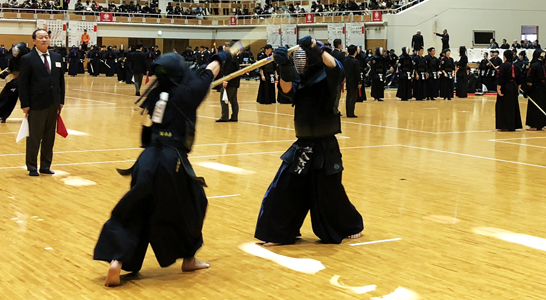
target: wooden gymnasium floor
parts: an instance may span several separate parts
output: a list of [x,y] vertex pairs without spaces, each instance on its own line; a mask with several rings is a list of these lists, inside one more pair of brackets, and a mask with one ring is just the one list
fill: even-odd
[[[139,154],[140,119],[132,104],[135,100],[133,86],[118,83],[114,78],[81,76],[67,79],[67,105],[62,115],[72,135],[56,142],[53,169],[58,175],[29,178],[24,167],[25,142],[14,143],[22,115],[18,107],[8,123],[0,125],[0,294],[2,299],[456,299],[544,299],[546,292],[544,269],[546,262],[546,227],[544,192],[546,181],[546,132],[522,132],[502,133],[494,131],[494,97],[473,97],[448,101],[399,102],[389,90],[385,103],[369,102],[356,104],[357,119],[342,118],[343,134],[338,136],[344,159],[344,185],[350,198],[365,219],[364,237],[337,245],[318,244],[308,219],[302,229],[303,240],[295,245],[264,249],[253,244],[254,228],[263,195],[281,162],[279,156],[295,141],[291,105],[256,105],[257,82],[244,82],[238,93],[241,107],[239,123],[214,123],[220,115],[219,93],[212,92],[198,111],[197,141],[190,158],[198,174],[205,177],[209,185],[206,190],[210,203],[204,227],[205,245],[197,255],[213,264],[209,270],[181,274],[180,263],[161,270],[150,250],[140,275],[115,288],[103,287],[107,263],[92,261],[92,252],[102,225],[121,196],[128,190],[129,179],[116,174],[115,167],[129,167]],[[392,241],[354,246],[348,244],[383,240]],[[520,98],[521,110],[525,116],[527,102]]]

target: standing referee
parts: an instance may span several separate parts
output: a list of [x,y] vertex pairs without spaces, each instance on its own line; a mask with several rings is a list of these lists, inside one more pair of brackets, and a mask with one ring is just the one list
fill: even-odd
[[48,33],[43,29],[36,29],[32,35],[33,43],[35,47],[32,51],[21,58],[21,67],[19,79],[19,88],[22,111],[28,116],[29,128],[29,136],[26,141],[26,164],[30,176],[39,176],[37,164],[38,151],[41,151],[39,172],[43,174],[55,174],[50,169],[52,161],[57,118],[65,102],[65,87],[64,74],[61,55],[52,51],[48,51],[50,40]]

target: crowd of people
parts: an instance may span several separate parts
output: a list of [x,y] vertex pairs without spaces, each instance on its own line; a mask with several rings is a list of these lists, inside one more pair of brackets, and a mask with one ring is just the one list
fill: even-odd
[[161,17],[161,9],[159,9],[159,0],[152,0],[148,6],[148,4],[140,5],[138,1],[131,1],[130,0],[128,4],[127,1],[123,1],[121,5],[116,5],[114,1],[111,1],[110,4],[103,6],[98,3],[94,0],[90,1],[88,0],[84,3],[80,0],[78,0],[75,6],[75,11],[80,14],[99,12],[125,13],[130,14],[143,14],[154,15],[157,17]]
[[67,10],[64,6],[64,2],[59,0],[40,0],[42,1],[34,0],[27,0],[23,1],[15,0],[9,0],[1,5],[3,9],[9,8],[18,9],[26,9],[30,10],[29,12],[33,13],[37,10],[42,10],[50,12],[53,11]]

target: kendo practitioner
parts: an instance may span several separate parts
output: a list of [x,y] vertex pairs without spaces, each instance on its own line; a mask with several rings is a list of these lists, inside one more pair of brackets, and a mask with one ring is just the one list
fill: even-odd
[[135,49],[132,45],[128,51],[126,51],[125,66],[126,75],[125,78],[125,83],[128,84],[134,84],[133,79],[133,71],[131,61],[129,58],[135,51]]
[[355,114],[355,106],[362,83],[360,71],[360,64],[356,57],[357,47],[354,45],[350,45],[348,48],[348,55],[345,59],[342,65],[345,73],[347,91],[346,100],[346,118],[358,118]]
[[399,58],[398,63],[397,70],[398,68],[399,83],[397,92],[396,97],[400,98],[402,102],[403,101],[408,101],[412,96],[412,79],[414,72],[414,63],[411,59],[408,54],[408,48],[404,47],[402,49],[402,53]]
[[383,53],[383,48],[379,46],[376,50],[375,54],[369,62],[371,82],[371,95],[375,100],[379,101],[383,101],[382,98],[384,98],[385,80],[387,67],[387,63],[384,58]]
[[[276,67],[275,63],[270,63],[260,67],[260,82],[257,99],[257,102],[261,104],[271,104],[276,103],[275,86],[276,74]],[[268,44],[264,47],[264,51],[265,57],[271,56],[273,52],[272,46]]]
[[294,116],[295,129],[298,140],[281,156],[282,164],[264,197],[257,222],[255,237],[265,242],[264,246],[295,243],[306,215],[310,210],[313,230],[323,243],[340,244],[344,238],[359,238],[364,227],[362,217],[349,200],[342,184],[342,173],[343,169],[340,150],[335,134],[341,133],[339,113],[335,107],[336,88],[343,80],[343,66],[327,52],[329,48],[307,36],[298,41],[301,48],[293,53],[294,65],[289,60],[287,47],[279,47],[273,56],[280,67],[281,85],[283,92],[292,99],[295,107]]
[[80,60],[80,62],[78,66],[78,74],[85,74],[84,62],[86,57],[86,54],[82,49],[80,45],[78,48],[78,53]]
[[444,99],[451,100],[453,96],[454,87],[453,86],[453,73],[455,66],[453,59],[450,57],[451,51],[448,49],[444,51],[444,56],[441,61],[440,66],[441,78],[441,82],[440,97]]
[[0,45],[0,72],[7,68],[8,66],[7,60],[6,57],[8,55],[8,51],[9,50],[5,49],[4,45]]
[[5,85],[0,93],[0,123],[6,123],[7,118],[11,115],[16,105],[19,95],[18,81],[20,68],[21,65],[20,60],[22,56],[28,54],[31,50],[27,48],[26,43],[21,42],[16,45],[12,48],[12,53],[13,57],[9,61],[9,66],[0,72],[0,78],[4,79],[10,74],[14,77]]
[[146,53],[146,61],[148,69],[147,69],[149,76],[154,76],[153,71],[151,67],[155,58],[156,58],[154,53],[153,48],[150,47]]
[[[488,57],[489,53],[485,52],[484,57],[481,61],[478,68],[479,70],[480,85],[485,85],[488,92],[489,90],[493,91],[488,84],[490,84],[488,80],[490,76],[489,75],[490,70],[489,66],[490,62]],[[485,92],[487,91],[482,91]]]
[[59,54],[61,55],[62,59],[62,68],[64,73],[66,73],[67,69],[68,55],[67,49],[66,47],[61,45],[61,47],[59,47]]
[[468,94],[467,93],[467,70],[468,58],[465,51],[467,51],[465,46],[460,46],[460,59],[458,63],[458,66],[456,74],[457,81],[456,88],[456,96],[459,98],[467,98]]
[[514,131],[522,128],[522,124],[518,99],[520,87],[519,81],[520,75],[520,70],[512,64],[513,54],[511,50],[504,50],[504,62],[499,66],[497,78],[497,99],[495,108],[496,116],[496,129],[500,131]]
[[88,63],[88,70],[90,75],[95,77],[99,76],[100,68],[100,55],[99,50],[95,47],[97,46],[91,46],[91,50],[87,53]]
[[100,48],[99,55],[100,59],[99,68],[99,74],[106,74],[106,70],[107,68],[105,58],[106,54],[106,50],[105,46],[101,46]]
[[[546,109],[546,73],[545,58],[546,52],[540,49],[536,49],[533,54],[533,58],[528,72],[527,81],[526,95],[535,102],[544,110]],[[530,127],[528,130],[533,131],[538,130],[542,130],[545,125],[546,127],[546,116],[530,101],[529,101],[527,110],[526,125]]]
[[118,80],[121,83],[126,81],[126,61],[125,63],[126,57],[126,53],[124,49],[122,44],[117,54],[117,67],[116,71]]
[[[521,74],[520,83],[521,86],[526,87],[527,85],[527,78],[529,71],[530,64],[526,54],[526,51],[521,51],[518,56],[517,60],[515,60],[514,65],[519,68],[521,72],[519,73]],[[516,52],[515,48],[512,52]],[[516,57],[516,54],[514,54],[514,57]]]
[[[159,45],[155,45],[154,48],[154,52],[153,50],[154,55],[154,59],[158,59],[161,55],[161,51],[158,46]],[[190,50],[191,52],[191,48],[190,46]]]
[[[173,53],[161,56],[153,65],[157,79],[141,99],[146,99],[140,106],[152,116],[153,123],[143,131],[144,150],[132,168],[128,170],[119,170],[124,174],[130,171],[132,176],[131,188],[113,209],[110,219],[104,224],[94,251],[94,260],[109,261],[110,265],[105,282],[106,287],[120,285],[120,270],[136,273],[140,270],[149,244],[150,244],[161,267],[167,267],[183,257],[182,271],[191,271],[208,268],[209,264],[195,257],[195,253],[203,244],[202,229],[207,206],[207,200],[203,187],[206,185],[203,178],[196,177],[188,158],[188,154],[191,150],[195,133],[196,110],[207,95],[212,81],[219,72],[222,64],[230,61],[231,55],[225,51],[211,57],[211,63],[203,68],[196,74],[189,70],[181,56]],[[160,97],[168,96],[168,103],[160,110]]]
[[425,57],[426,59],[429,76],[427,80],[427,100],[435,100],[439,93],[439,69],[440,61],[435,55],[435,48],[432,47],[427,50],[429,54]]
[[490,62],[489,68],[490,68],[490,79],[492,87],[495,87],[493,90],[496,91],[498,89],[495,86],[498,71],[498,67],[503,63],[502,59],[498,57],[499,55],[499,51],[497,50],[493,50],[492,52],[491,50],[492,56]]
[[470,68],[467,68],[467,74],[466,78],[467,86],[467,93],[475,94],[477,90],[478,77],[477,74],[478,71],[476,70],[473,72],[471,72]]
[[442,51],[446,49],[450,49],[449,42],[449,35],[447,31],[447,29],[444,29],[442,34],[436,33],[435,31],[435,35],[441,37],[442,45]]
[[367,99],[365,87],[365,77],[367,70],[366,53],[362,51],[361,47],[359,45],[357,52],[356,58],[359,62],[360,68],[360,73],[361,85],[358,97],[356,102],[362,102],[367,101]]
[[68,75],[73,77],[77,75],[79,70],[79,65],[81,64],[79,52],[76,46],[72,46],[72,47],[68,55],[69,64]]
[[107,51],[105,52],[104,57],[104,62],[106,69],[106,74],[105,72],[106,77],[112,77],[115,75],[116,61],[116,55],[112,48],[112,47],[109,46]]
[[[216,122],[238,122],[239,105],[238,102],[238,89],[240,86],[240,81],[241,77],[239,76],[227,81],[223,81],[220,92],[220,101],[222,114],[220,119],[216,120]],[[234,53],[230,62],[225,64],[222,69],[222,75],[226,76],[240,70],[239,61],[237,58],[238,51],[234,49]],[[223,50],[230,53],[232,47],[238,42],[232,40]],[[227,103],[222,99],[224,90],[226,94],[228,99]],[[231,104],[232,112],[231,116],[229,116],[229,104]]]
[[415,76],[413,84],[413,96],[417,101],[421,101],[428,97],[426,95],[427,89],[427,84],[428,74],[427,63],[426,59],[423,55],[424,49],[422,48],[418,50],[418,56],[414,58],[414,64]]

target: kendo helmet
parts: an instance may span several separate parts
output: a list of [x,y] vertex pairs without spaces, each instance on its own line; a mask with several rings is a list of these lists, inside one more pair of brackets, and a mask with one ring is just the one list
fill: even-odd
[[185,75],[190,72],[188,65],[183,57],[178,54],[174,53],[168,53],[161,56],[153,62],[152,67],[160,85],[161,86],[175,86],[180,84]]
[[21,42],[12,47],[12,53],[14,58],[19,58],[26,54],[28,54],[30,51],[27,46],[26,43]]
[[302,79],[302,83],[306,85],[313,84],[321,81],[326,78],[326,74],[324,64],[321,57],[314,53],[307,53],[315,50],[311,50],[313,49],[305,50],[301,48],[293,52],[294,65],[297,72]]

